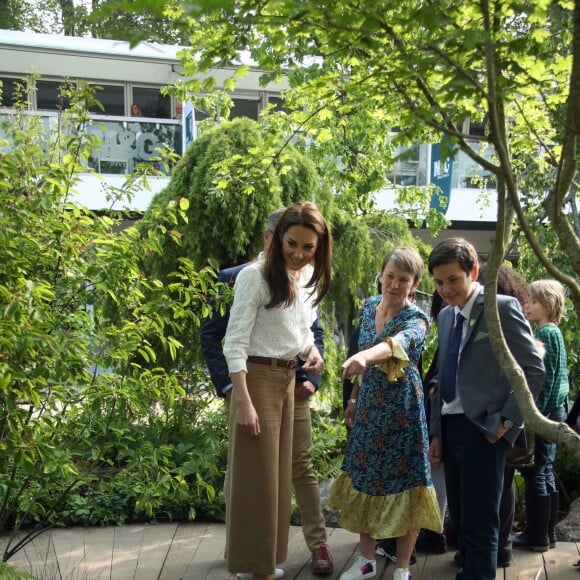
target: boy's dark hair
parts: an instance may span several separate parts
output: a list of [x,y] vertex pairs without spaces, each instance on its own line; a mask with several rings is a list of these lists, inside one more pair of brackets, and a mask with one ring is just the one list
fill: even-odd
[[453,237],[444,240],[437,244],[431,253],[428,259],[428,272],[433,275],[433,268],[454,262],[458,262],[462,270],[469,275],[474,267],[478,262],[477,252],[472,244],[463,238]]

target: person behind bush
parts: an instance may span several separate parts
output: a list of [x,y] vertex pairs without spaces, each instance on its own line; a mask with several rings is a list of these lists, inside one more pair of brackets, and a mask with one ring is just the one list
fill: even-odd
[[[538,326],[536,336],[544,345],[546,352],[544,359],[546,374],[544,382],[536,402],[539,411],[550,420],[562,423],[566,418],[566,408],[569,390],[567,366],[567,355],[563,337],[558,325],[564,312],[565,294],[563,286],[556,280],[538,280],[530,284],[531,298],[526,307],[526,317]],[[534,450],[534,466],[521,470],[525,485],[525,500],[526,522],[524,530],[514,536],[513,547],[543,552],[556,545],[555,527],[559,501],[559,494],[553,470],[557,445],[536,435]]]
[[[506,464],[499,512],[500,520],[500,525],[497,562],[498,567],[510,567],[512,559],[512,541],[511,536],[515,512],[515,470],[533,465],[534,433],[525,429],[525,435],[522,433],[506,456]],[[513,268],[506,265],[501,265],[498,272],[497,289],[498,294],[516,297],[524,311],[530,297],[530,293],[528,285],[517,273]],[[487,267],[483,266],[480,270],[479,282],[483,284]],[[543,348],[538,348],[540,354],[543,358]],[[537,340],[535,345],[540,346]]]
[[[424,529],[419,534],[416,545],[416,550],[419,552],[439,554],[445,553],[447,549],[447,543],[445,534],[443,530],[435,531]],[[437,346],[430,365],[423,377],[425,407],[427,426],[430,422],[432,401],[436,387],[433,380],[437,373],[437,360],[439,347]],[[433,483],[439,506],[442,522],[444,522],[447,508],[447,497],[445,485],[445,478],[443,464],[431,465],[431,472]],[[442,308],[446,305],[436,290],[432,297],[430,315],[431,320],[436,323],[438,315]]]
[[234,299],[226,332],[223,349],[233,386],[230,404],[229,421],[227,507],[227,539],[226,554],[229,572],[253,573],[253,580],[272,580],[277,564],[287,559],[291,504],[291,486],[294,398],[297,358],[304,360],[303,371],[320,374],[324,362],[314,343],[311,327],[317,315],[317,306],[327,293],[330,284],[332,241],[329,229],[321,213],[313,203],[305,202],[290,205],[278,220],[267,256],[244,267],[236,278]]
[[343,378],[362,375],[360,386],[356,380],[345,414],[346,424],[352,427],[341,471],[334,483],[328,499],[329,507],[341,510],[341,527],[360,535],[361,554],[354,561],[350,569],[342,574],[341,580],[360,580],[376,577],[376,538],[397,538],[397,560],[393,578],[397,580],[410,579],[409,564],[419,528],[441,530],[441,520],[427,460],[428,443],[421,377],[417,366],[422,352],[429,324],[427,316],[409,299],[421,280],[423,263],[417,251],[409,247],[399,247],[386,256],[380,269],[382,294],[368,298],[363,305],[360,321],[359,351],[343,363]]
[[[493,351],[485,318],[483,289],[477,281],[479,270],[478,257],[474,246],[463,238],[450,238],[438,243],[429,256],[428,267],[439,293],[448,306],[442,309],[437,319],[439,352],[437,364],[436,384],[431,411],[431,441],[429,456],[432,465],[443,461],[450,517],[457,532],[462,565],[455,580],[496,580],[499,527],[499,509],[507,450],[523,430],[523,421],[511,385],[496,359]],[[508,348],[522,370],[532,394],[537,395],[544,379],[544,368],[529,325],[516,298],[496,294],[499,319]]]

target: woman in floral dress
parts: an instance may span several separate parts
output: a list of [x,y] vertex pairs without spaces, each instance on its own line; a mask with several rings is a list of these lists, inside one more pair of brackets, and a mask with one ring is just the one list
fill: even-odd
[[410,579],[409,562],[419,529],[423,528],[440,531],[441,522],[437,499],[432,485],[428,460],[428,435],[424,409],[421,377],[417,366],[429,327],[428,317],[410,301],[410,295],[415,292],[422,275],[423,262],[414,248],[402,247],[394,250],[384,259],[380,275],[382,294],[367,299],[362,310],[360,324],[359,352],[350,357],[343,365],[343,377],[363,377],[358,392],[356,383],[344,416],[348,424],[353,424],[342,469],[333,486],[328,503],[330,507],[341,510],[341,526],[360,535],[361,554],[350,569],[341,576],[341,580],[359,580],[376,577],[375,549],[376,538],[397,538],[397,567],[393,576],[395,580]]

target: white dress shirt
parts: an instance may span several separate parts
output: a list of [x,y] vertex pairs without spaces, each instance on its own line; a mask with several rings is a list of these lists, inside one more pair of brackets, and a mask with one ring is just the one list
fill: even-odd
[[241,371],[247,372],[247,356],[258,356],[285,359],[291,359],[297,356],[306,359],[306,353],[315,342],[311,327],[316,319],[317,311],[315,304],[316,295],[312,288],[305,288],[313,273],[313,269],[310,265],[301,269],[297,280],[289,274],[290,279],[297,288],[297,299],[289,306],[280,305],[274,308],[265,308],[270,301],[270,291],[262,271],[264,261],[260,259],[246,266],[239,274],[235,283],[234,299],[226,332],[223,350],[230,374]]

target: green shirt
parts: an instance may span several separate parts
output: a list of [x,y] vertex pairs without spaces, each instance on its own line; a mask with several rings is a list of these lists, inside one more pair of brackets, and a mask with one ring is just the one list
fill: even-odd
[[546,351],[544,362],[546,374],[544,382],[537,399],[536,404],[540,412],[545,415],[554,410],[564,406],[568,396],[569,388],[567,365],[567,355],[562,334],[559,328],[553,322],[539,328],[535,336],[544,344]]

